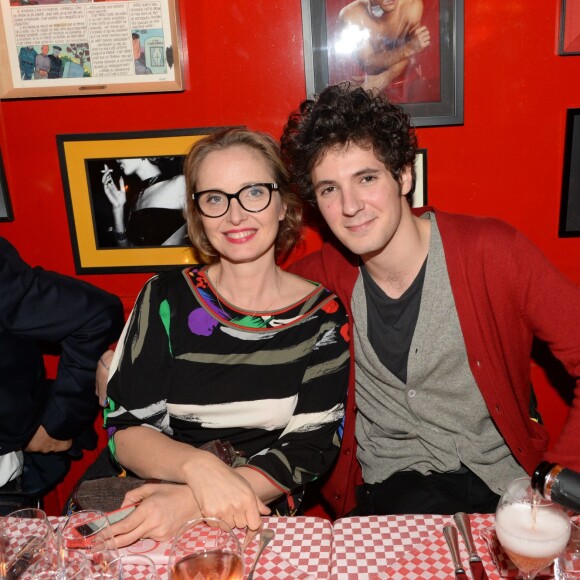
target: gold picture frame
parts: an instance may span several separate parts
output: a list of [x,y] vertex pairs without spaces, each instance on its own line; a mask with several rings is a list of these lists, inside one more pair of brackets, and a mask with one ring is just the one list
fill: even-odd
[[132,186],[136,190],[137,176],[126,175],[121,182],[119,164],[120,159],[155,161],[158,165],[160,160],[171,161],[174,169],[171,179],[179,179],[183,186],[183,199],[186,194],[182,173],[182,161],[193,144],[209,134],[221,129],[220,127],[157,131],[118,133],[61,135],[56,136],[76,271],[79,274],[157,271],[199,262],[197,252],[186,240],[183,245],[166,245],[159,243],[125,247],[113,229],[114,220],[112,206],[104,190],[103,181],[104,171],[117,171],[111,174],[118,187],[123,187],[127,193],[127,207],[137,198],[130,196]]
[[178,91],[183,90],[178,10],[178,0],[83,0],[64,4],[57,0],[0,0],[0,99]]

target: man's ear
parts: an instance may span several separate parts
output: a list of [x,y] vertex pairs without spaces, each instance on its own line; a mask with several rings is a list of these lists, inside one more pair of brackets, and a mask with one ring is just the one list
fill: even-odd
[[413,183],[413,173],[411,165],[407,165],[400,175],[401,193],[404,196],[408,195],[412,189]]

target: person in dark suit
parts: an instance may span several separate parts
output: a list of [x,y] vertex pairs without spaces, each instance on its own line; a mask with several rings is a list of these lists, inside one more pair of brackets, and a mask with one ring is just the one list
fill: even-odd
[[[23,492],[42,496],[61,480],[68,470],[71,457],[80,456],[83,449],[95,448],[96,436],[92,427],[98,411],[98,401],[94,391],[96,366],[103,350],[119,337],[123,324],[123,308],[119,298],[85,282],[37,267],[33,268],[23,261],[14,247],[0,236],[0,514],[17,509]],[[47,381],[42,353],[44,346],[57,345],[60,355],[56,379]]]

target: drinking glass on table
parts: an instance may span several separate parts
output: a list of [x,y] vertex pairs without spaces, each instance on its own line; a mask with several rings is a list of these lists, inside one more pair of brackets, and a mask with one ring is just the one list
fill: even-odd
[[225,522],[217,518],[211,517],[203,517],[186,523],[177,533],[174,539],[169,560],[169,576],[171,580],[188,580],[196,578],[210,578],[214,580],[242,580],[244,573],[244,563],[243,554],[237,537]]
[[30,580],[85,580],[92,577],[90,562],[83,553],[76,551],[62,548],[57,550],[50,550],[30,569],[29,576]]
[[83,553],[88,560],[91,568],[91,577],[95,579],[119,579],[121,564],[118,559],[119,555],[110,526],[108,519],[104,513],[96,510],[84,510],[71,514],[58,530],[58,542],[60,549],[75,550]]
[[555,565],[555,578],[558,580],[580,580],[580,514],[576,514],[571,517],[571,532],[569,541],[566,547],[557,558]]
[[143,554],[127,554],[119,556],[118,561],[120,565],[120,573],[119,580],[128,579],[139,578],[139,580],[160,580],[160,577],[157,571],[155,563],[147,556]]
[[570,536],[570,521],[563,508],[543,498],[531,489],[529,477],[513,480],[499,500],[495,516],[495,527],[498,540],[512,561],[518,568],[522,579],[533,580],[539,572],[552,562],[565,547]]
[[21,577],[47,550],[54,549],[55,539],[52,528],[44,511],[36,508],[25,508],[9,513],[2,521],[2,527],[0,541],[2,545],[0,559],[0,577],[12,578]]

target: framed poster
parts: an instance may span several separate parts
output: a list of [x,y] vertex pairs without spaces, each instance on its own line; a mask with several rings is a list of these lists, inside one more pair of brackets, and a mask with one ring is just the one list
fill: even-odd
[[415,0],[411,9],[404,9],[395,0],[392,10],[383,10],[379,4],[362,0],[302,0],[305,67],[307,94],[319,93],[326,86],[344,81],[350,81],[369,89],[374,88],[384,92],[392,101],[402,105],[411,116],[415,126],[450,125],[463,124],[463,0]]
[[561,9],[558,54],[563,55],[580,55],[580,0],[561,0]]
[[13,221],[13,216],[5,173],[2,156],[0,151],[0,222],[4,222]]
[[18,98],[174,91],[182,90],[181,53],[179,47],[178,0],[0,0],[0,98]]
[[559,226],[559,237],[580,237],[580,107],[567,110],[564,156],[562,190]]
[[199,261],[198,256],[188,239],[183,211],[186,193],[183,172],[183,160],[193,144],[218,128],[196,128],[162,131],[65,135],[56,135],[76,270],[78,274],[158,271]]

